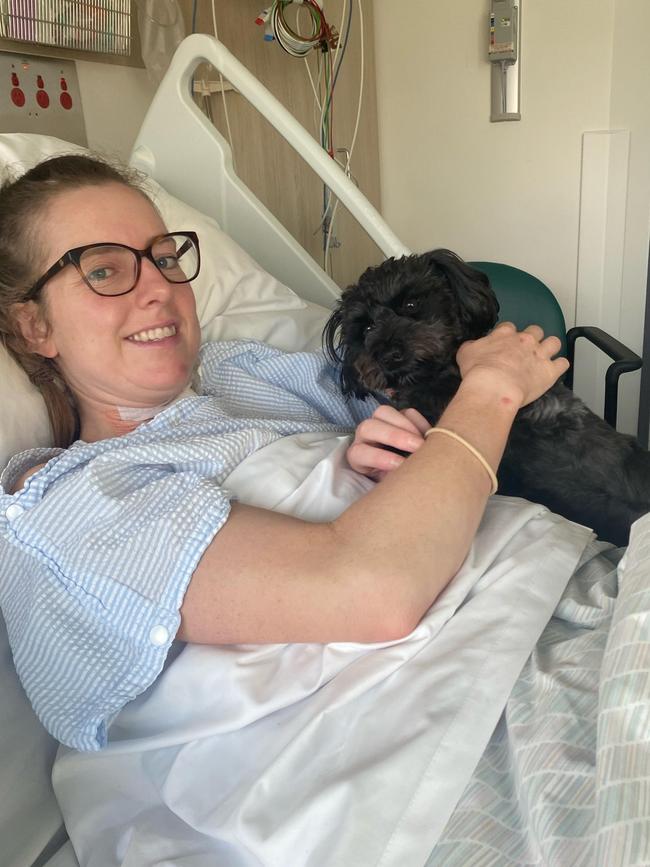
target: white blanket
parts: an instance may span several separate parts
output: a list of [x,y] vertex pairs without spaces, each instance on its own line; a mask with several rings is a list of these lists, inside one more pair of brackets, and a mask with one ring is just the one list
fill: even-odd
[[[80,864],[95,867],[165,865],[200,867],[366,867],[418,867],[427,859],[474,770],[520,670],[552,612],[592,533],[519,499],[492,498],[470,554],[457,576],[409,638],[384,645],[333,644],[213,647],[179,646],[157,683],[119,715],[109,731],[109,746],[100,753],[80,754],[62,748],[55,767],[54,784]],[[333,518],[370,484],[345,467],[346,438],[313,433],[284,439],[253,455],[233,473],[227,484],[242,500],[319,521]]]

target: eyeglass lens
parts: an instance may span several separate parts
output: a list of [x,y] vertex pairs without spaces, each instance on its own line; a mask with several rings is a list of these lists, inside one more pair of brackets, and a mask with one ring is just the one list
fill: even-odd
[[[102,245],[85,250],[80,257],[79,266],[86,281],[95,292],[104,295],[114,295],[126,293],[134,287],[138,270],[138,255],[127,248],[111,245]],[[192,240],[186,236],[172,234],[159,239],[151,249],[155,265],[165,279],[172,283],[182,283],[195,278],[198,270],[198,251]]]

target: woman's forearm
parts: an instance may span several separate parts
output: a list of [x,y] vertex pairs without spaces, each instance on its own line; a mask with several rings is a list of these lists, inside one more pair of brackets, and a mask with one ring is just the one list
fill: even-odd
[[[462,564],[480,522],[491,487],[490,477],[475,456],[460,443],[447,437],[437,436],[428,439],[417,452],[365,497],[353,505],[334,522],[335,533],[340,539],[339,550],[358,549],[370,567],[368,578],[385,599],[394,596],[395,631],[407,632],[414,626]],[[519,403],[508,394],[469,383],[463,385],[437,425],[456,432],[480,452],[494,470],[498,467]]]

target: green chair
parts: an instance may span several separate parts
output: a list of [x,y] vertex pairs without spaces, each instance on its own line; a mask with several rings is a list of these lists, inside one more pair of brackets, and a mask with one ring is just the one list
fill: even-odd
[[573,384],[573,368],[576,339],[584,337],[614,360],[606,371],[604,418],[612,427],[616,427],[618,396],[618,382],[622,373],[641,369],[642,359],[619,341],[596,326],[576,326],[567,331],[564,317],[559,304],[550,289],[536,277],[518,268],[500,263],[475,261],[467,263],[487,275],[500,306],[499,321],[512,321],[520,330],[531,324],[540,325],[546,335],[556,335],[562,342],[560,354],[567,357],[571,365],[563,381],[571,389]]

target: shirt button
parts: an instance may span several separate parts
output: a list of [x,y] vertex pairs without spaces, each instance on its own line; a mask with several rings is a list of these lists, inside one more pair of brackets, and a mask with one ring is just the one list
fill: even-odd
[[155,646],[162,646],[166,644],[169,638],[169,631],[162,625],[157,625],[152,628],[149,636],[151,643]]
[[25,510],[22,506],[17,503],[13,503],[9,505],[5,512],[6,517],[9,521],[13,521],[19,517],[23,514]]

